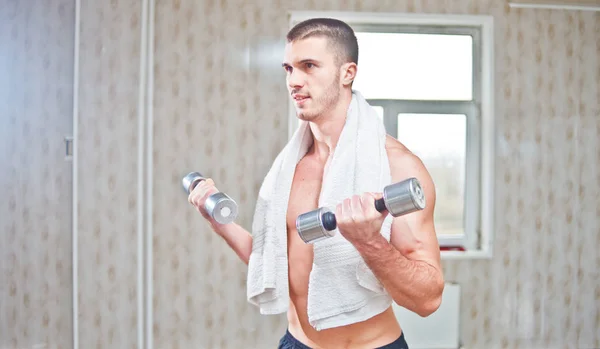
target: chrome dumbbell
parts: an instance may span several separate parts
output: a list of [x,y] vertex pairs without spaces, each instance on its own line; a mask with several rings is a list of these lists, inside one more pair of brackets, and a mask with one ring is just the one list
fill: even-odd
[[[421,186],[419,182],[416,178],[410,178],[400,182],[386,186],[383,191],[383,197],[375,201],[375,207],[377,211],[382,212],[386,210],[394,217],[400,216],[424,209],[426,204],[425,197]],[[334,212],[327,208],[322,207],[315,210],[299,215],[296,221],[296,227],[298,233],[304,242],[311,243],[334,236],[337,224]]]
[[[238,207],[236,202],[223,192],[217,192],[208,197],[205,203],[205,208],[211,218],[221,224],[227,224],[232,222],[237,218],[238,212]],[[185,192],[189,195],[200,181],[207,179],[197,172],[192,172],[182,178],[182,185]]]

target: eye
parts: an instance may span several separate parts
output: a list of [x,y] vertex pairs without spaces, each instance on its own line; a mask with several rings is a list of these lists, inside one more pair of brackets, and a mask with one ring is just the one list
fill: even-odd
[[314,67],[314,64],[309,62],[310,63],[306,63],[306,67],[310,69],[310,68]]

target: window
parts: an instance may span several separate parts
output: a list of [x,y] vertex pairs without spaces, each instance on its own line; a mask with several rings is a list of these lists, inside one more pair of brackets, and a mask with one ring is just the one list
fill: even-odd
[[357,90],[362,91],[365,98],[410,100],[471,100],[473,96],[473,35],[478,34],[472,30],[470,34],[432,34],[413,32],[408,28],[395,28],[396,32],[382,32],[387,28],[375,27],[370,29],[374,32],[367,32],[359,27],[356,33],[359,45],[359,70],[354,86]]
[[[359,71],[353,87],[364,95],[383,120],[388,133],[400,141],[421,158],[435,182],[437,195],[434,217],[440,245],[445,249],[459,247],[472,255],[490,256],[492,236],[493,192],[493,103],[492,74],[493,70],[492,31],[492,19],[487,16],[423,15],[364,13],[319,13],[301,12],[292,14],[292,25],[307,18],[325,15],[343,20],[354,28],[359,44]],[[466,254],[457,252],[443,252],[447,255]]]
[[420,157],[434,180],[437,194],[435,214],[435,223],[437,231],[443,235],[459,236],[464,234],[465,195],[466,141],[467,116],[456,114],[397,114],[397,138]]

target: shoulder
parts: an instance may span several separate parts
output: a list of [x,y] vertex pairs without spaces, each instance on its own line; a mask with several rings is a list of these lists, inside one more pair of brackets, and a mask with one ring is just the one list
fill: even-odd
[[388,156],[391,174],[393,183],[398,182],[413,177],[418,179],[425,193],[427,202],[430,203],[434,203],[435,199],[435,188],[434,183],[430,174],[422,160],[403,144],[398,140],[389,135],[386,135],[386,151]]
[[386,151],[389,159],[390,169],[392,172],[392,177],[401,177],[405,175],[410,176],[417,174],[416,172],[427,172],[424,164],[421,159],[403,144],[399,141],[387,134],[386,139]]

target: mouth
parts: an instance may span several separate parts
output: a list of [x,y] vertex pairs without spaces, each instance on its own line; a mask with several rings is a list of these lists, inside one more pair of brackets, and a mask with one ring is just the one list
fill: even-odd
[[304,95],[293,95],[293,98],[296,103],[299,104],[303,103],[311,97]]

